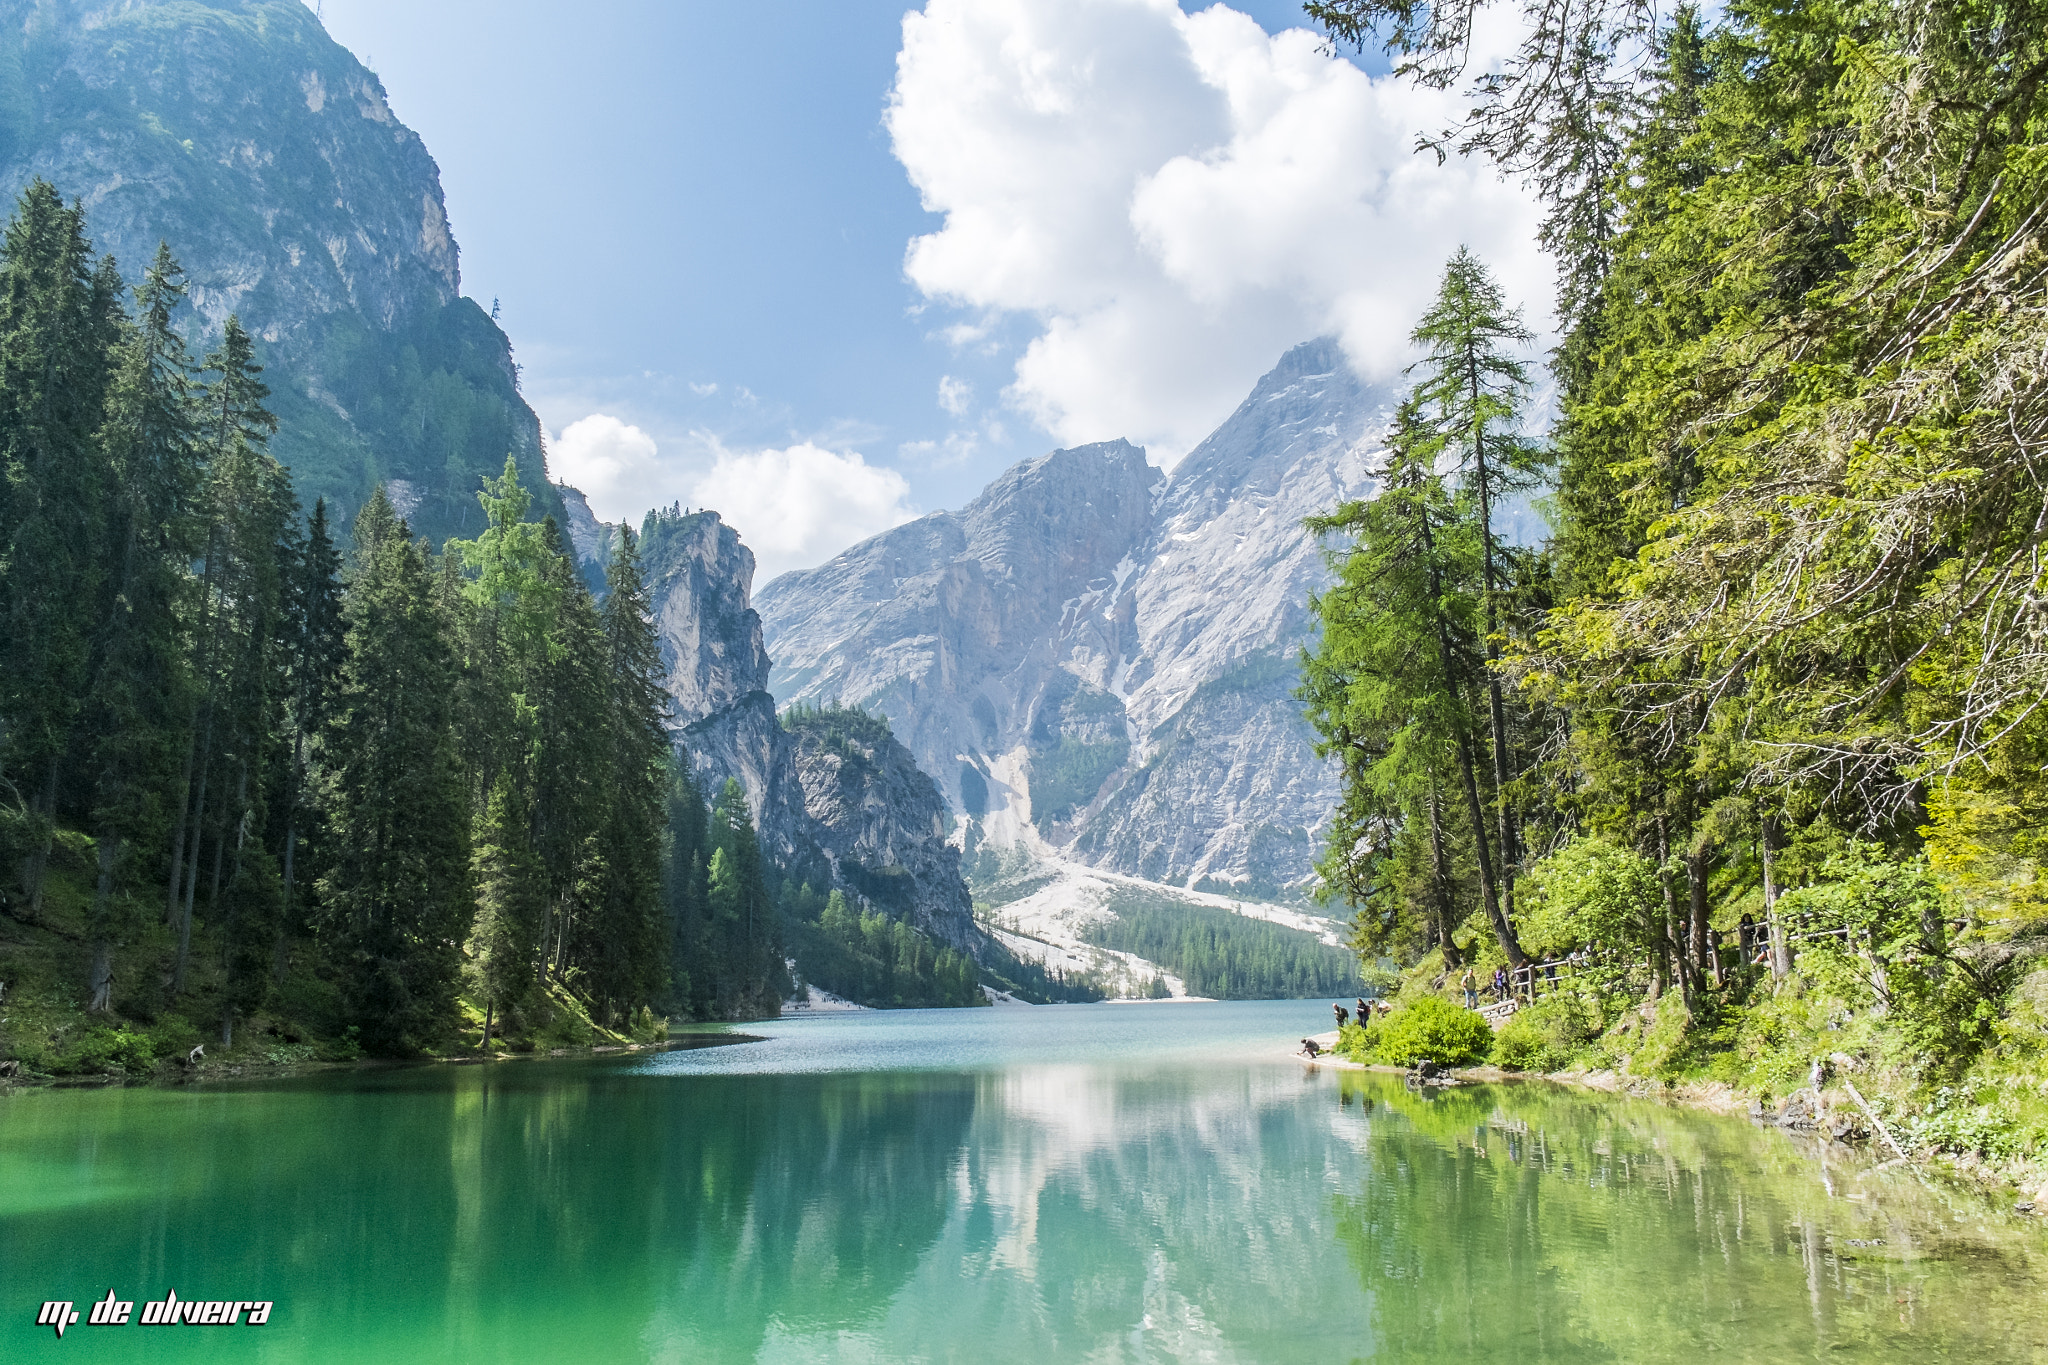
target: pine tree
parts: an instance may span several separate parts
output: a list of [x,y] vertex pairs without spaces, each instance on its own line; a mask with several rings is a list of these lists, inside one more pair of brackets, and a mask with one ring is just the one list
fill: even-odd
[[592,903],[573,955],[588,973],[593,994],[609,1003],[610,1012],[628,1012],[659,997],[668,985],[668,946],[663,924],[660,879],[669,744],[665,722],[669,698],[661,685],[665,672],[654,627],[651,597],[639,564],[636,539],[630,528],[621,528],[607,572],[607,594],[601,611],[607,707],[599,789],[605,798],[606,813],[595,858]]
[[85,756],[92,787],[90,819],[99,861],[89,926],[95,942],[88,988],[91,1008],[102,1011],[110,1006],[115,882],[126,849],[162,846],[165,794],[172,785],[190,706],[191,684],[184,634],[191,562],[199,550],[198,496],[204,468],[193,425],[191,364],[173,318],[186,290],[182,272],[167,248],[161,246],[135,293],[136,317],[118,349],[100,440],[106,454],[111,493],[107,506],[108,565],[98,608],[85,706]]
[[662,857],[664,923],[668,934],[669,996],[679,1011],[701,1018],[709,1016],[712,980],[707,961],[709,831],[706,805],[691,777],[689,756],[678,747],[667,767],[665,836]]
[[110,349],[118,320],[120,288],[110,263],[95,271],[80,207],[65,207],[52,186],[38,178],[23,192],[0,249],[0,774],[26,803],[36,825],[26,879],[32,916],[39,908],[64,759],[85,693],[98,594],[105,568],[106,505],[110,480],[100,441]]
[[[178,939],[172,993],[184,990],[204,845],[211,835],[208,913],[226,913],[221,891],[240,875],[249,832],[263,827],[259,796],[280,694],[277,675],[284,599],[283,543],[297,508],[287,474],[267,449],[278,422],[264,405],[268,395],[252,339],[232,314],[225,324],[222,343],[206,356],[205,370],[214,376],[199,403],[199,443],[207,458],[205,561],[200,583],[195,646],[199,711],[193,731],[190,808],[173,835],[171,886]],[[267,947],[274,936],[273,908],[266,908],[262,925],[244,921],[237,932],[259,936]],[[176,882],[183,871],[182,898]]]
[[472,872],[476,890],[476,916],[469,948],[486,1014],[482,1044],[486,1051],[495,1023],[535,985],[545,891],[539,866],[526,846],[528,819],[519,808],[509,777],[500,775],[478,820],[473,841]]
[[[1438,296],[1411,336],[1426,354],[1411,370],[1422,372],[1410,404],[1416,421],[1430,432],[1428,444],[1450,456],[1476,509],[1484,649],[1489,667],[1484,677],[1492,766],[1499,907],[1495,925],[1505,947],[1512,942],[1516,869],[1522,856],[1510,790],[1519,769],[1513,752],[1499,662],[1507,593],[1506,554],[1493,524],[1501,498],[1539,486],[1547,455],[1520,433],[1529,380],[1526,367],[1509,349],[1527,344],[1531,337],[1480,260],[1462,246],[1448,262]],[[1523,959],[1517,946],[1508,954],[1518,967]]]
[[1524,957],[1498,888],[1494,851],[1488,844],[1478,754],[1486,673],[1483,652],[1485,557],[1475,489],[1448,490],[1436,469],[1442,438],[1417,419],[1419,396],[1400,409],[1379,496],[1310,521],[1311,530],[1351,537],[1354,543],[1334,559],[1339,582],[1312,602],[1323,628],[1316,648],[1304,655],[1302,693],[1323,752],[1341,758],[1346,788],[1322,868],[1327,880],[1359,904],[1386,893],[1380,886],[1395,834],[1419,815],[1434,822],[1429,874],[1434,884],[1422,900],[1437,915],[1428,932],[1454,961],[1458,952],[1449,933],[1458,918],[1443,907],[1450,890],[1438,795],[1445,773],[1457,774],[1476,848],[1481,903],[1505,954],[1519,966]]
[[713,806],[710,822],[709,918],[712,936],[710,950],[722,989],[715,1007],[727,1017],[767,1014],[777,1008],[786,979],[777,920],[768,894],[762,857],[745,791],[736,779],[728,778]]
[[284,632],[288,735],[279,810],[283,826],[277,842],[281,852],[281,913],[273,965],[274,977],[283,979],[285,937],[296,930],[293,915],[302,860],[299,849],[313,811],[306,802],[309,749],[315,754],[331,716],[345,651],[339,554],[329,530],[324,499],[318,499],[304,532],[287,561]]
[[322,879],[318,929],[340,974],[345,1005],[366,1046],[382,1053],[417,1051],[442,1036],[452,1023],[457,972],[475,910],[469,879],[469,814],[452,725],[453,660],[426,555],[379,489],[356,519],[356,548],[343,611],[348,654],[326,743],[327,773],[322,796],[329,828],[328,871]]

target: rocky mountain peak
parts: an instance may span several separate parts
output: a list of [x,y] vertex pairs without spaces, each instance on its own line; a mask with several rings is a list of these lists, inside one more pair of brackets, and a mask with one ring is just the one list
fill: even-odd
[[656,611],[656,624],[677,722],[688,725],[730,708],[752,693],[766,693],[770,668],[760,619],[749,601],[755,565],[753,554],[714,511],[650,513],[644,524],[641,552]]
[[1374,453],[1391,411],[1389,397],[1359,381],[1332,338],[1291,349],[1219,428],[1165,477],[1125,441],[1059,451],[1014,465],[957,514],[939,513],[855,546],[827,565],[771,582],[760,595],[765,644],[776,662],[771,685],[784,700],[840,699],[880,710],[978,838],[1180,885],[1212,883],[1275,896],[1305,884],[1335,790],[1292,695],[1295,656],[1309,630],[1307,599],[1327,573],[1302,519],[1371,490]]

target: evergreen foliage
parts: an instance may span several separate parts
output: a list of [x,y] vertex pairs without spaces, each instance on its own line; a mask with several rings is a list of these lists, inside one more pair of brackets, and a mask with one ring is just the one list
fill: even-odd
[[0,250],[0,856],[0,911],[41,946],[12,965],[109,1022],[95,1033],[136,1040],[77,1051],[110,1067],[144,1070],[217,1026],[222,1047],[259,1019],[267,1037],[314,1035],[331,1055],[414,1053],[502,1040],[520,1048],[659,1034],[650,1006],[677,1003],[728,1016],[773,1012],[786,985],[774,908],[743,795],[729,787],[709,817],[671,755],[660,656],[635,536],[617,536],[601,605],[582,579],[556,522],[537,510],[513,459],[481,489],[478,537],[434,553],[375,488],[354,520],[352,553],[337,548],[323,500],[305,518],[270,443],[279,431],[255,340],[234,315],[196,366],[182,342],[184,274],[161,246],[130,297],[112,260],[94,257],[81,211],[38,180],[23,193]]
[[871,906],[854,906],[839,888],[822,897],[806,883],[785,882],[778,900],[787,938],[809,984],[836,995],[870,1005],[893,1007],[971,1006],[987,1003],[979,985],[979,971],[972,959],[952,947],[936,944],[925,934]]
[[1212,906],[1179,902],[1166,907],[1132,897],[1114,904],[1114,917],[1090,923],[1083,931],[1084,939],[1100,947],[1134,953],[1182,978],[1189,994],[1220,999],[1294,999],[1349,995],[1358,988],[1358,970],[1355,956],[1305,933]]
[[[1360,949],[1399,952],[1413,965],[1408,994],[1445,989],[1454,968],[1515,962],[1488,893],[1490,853],[1512,934],[1547,955],[1586,949],[1562,1004],[1502,1031],[1503,1056],[1716,1076],[1780,1095],[1838,1052],[1869,1071],[1857,1084],[1933,1148],[2048,1155],[2048,1114],[2004,1086],[2043,1056],[2040,962],[2048,941],[2043,872],[2048,672],[2039,623],[2048,413],[2048,257],[2041,236],[2048,24],[2032,7],[1818,0],[1658,14],[1640,3],[1525,5],[1528,39],[1503,69],[1468,74],[1469,39],[1490,1],[1315,0],[1307,7],[1339,41],[1382,41],[1411,78],[1471,94],[1466,122],[1427,142],[1481,153],[1529,179],[1546,206],[1545,241],[1560,257],[1559,414],[1545,456],[1522,443],[1499,406],[1500,469],[1522,478],[1553,467],[1552,538],[1541,550],[1419,584],[1420,498],[1447,528],[1473,503],[1471,545],[1493,554],[1477,440],[1430,451],[1521,386],[1515,330],[1462,252],[1417,337],[1429,351],[1399,425],[1380,502],[1323,518],[1339,582],[1316,603],[1324,633],[1304,672],[1304,699],[1347,780],[1324,877],[1356,906]],[[1459,761],[1457,724],[1428,729],[1421,699],[1453,692],[1489,733],[1493,772]],[[1481,776],[1462,821],[1442,819],[1444,772]],[[1496,356],[1446,415],[1457,353]],[[1437,630],[1439,645],[1441,682],[1401,652]]]

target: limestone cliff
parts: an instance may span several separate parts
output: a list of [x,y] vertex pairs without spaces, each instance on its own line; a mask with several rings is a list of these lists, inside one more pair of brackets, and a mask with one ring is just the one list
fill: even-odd
[[344,523],[380,481],[417,529],[435,538],[479,529],[478,484],[513,452],[543,511],[563,511],[544,473],[539,423],[521,398],[508,340],[482,308],[460,295],[459,252],[447,221],[437,167],[419,137],[394,117],[379,79],[325,33],[311,7],[295,0],[0,0],[0,191],[11,197],[37,175],[84,204],[96,247],[112,254],[132,281],[164,240],[189,273],[193,341],[203,350],[232,312],[256,335],[281,424],[273,449],[292,470],[303,501],[322,495]]
[[1335,775],[1313,755],[1312,736],[1292,696],[1296,654],[1310,630],[1307,599],[1327,573],[1302,519],[1371,490],[1373,457],[1390,404],[1355,378],[1333,340],[1291,350],[1227,421],[1166,477],[1123,441],[1058,452],[1015,466],[958,513],[938,513],[859,544],[820,568],[784,575],[760,593],[766,647],[777,662],[769,686],[783,702],[837,699],[881,710],[978,839],[1017,845],[1147,879],[1262,896],[1294,896],[1310,881],[1317,836],[1336,797]]
[[862,897],[945,943],[972,949],[979,943],[957,850],[948,843],[947,810],[941,795],[880,719],[838,712],[795,718],[786,729],[766,688],[770,670],[759,618],[749,602],[754,556],[715,512],[679,513],[655,512],[646,520],[642,544],[679,741],[706,791],[735,777],[745,790],[767,853],[800,879]]

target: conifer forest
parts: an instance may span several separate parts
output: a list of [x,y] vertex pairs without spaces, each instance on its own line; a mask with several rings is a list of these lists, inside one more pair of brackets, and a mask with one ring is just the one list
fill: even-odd
[[633,531],[614,536],[601,602],[580,577],[556,521],[527,519],[534,498],[512,466],[483,484],[481,534],[435,547],[414,535],[380,488],[338,537],[323,502],[302,508],[268,444],[277,430],[253,340],[233,316],[203,358],[187,353],[185,279],[167,246],[131,282],[93,249],[83,211],[40,180],[20,197],[0,252],[0,773],[0,852],[7,914],[37,932],[6,987],[23,1061],[38,1071],[138,1071],[262,1018],[284,1055],[340,1057],[665,1037],[669,1013],[727,1017],[772,1009],[788,986],[761,855],[740,789],[700,794],[670,748],[661,662]]
[[[2048,938],[2042,866],[2048,744],[2042,610],[2048,419],[2047,21],[2029,6],[1839,2],[1660,11],[1634,3],[1531,7],[1540,21],[1502,73],[1467,81],[1460,54],[1485,5],[1320,0],[1307,6],[1335,41],[1383,48],[1408,79],[1470,94],[1469,114],[1434,145],[1485,156],[1539,188],[1558,275],[1559,340],[1544,369],[1484,261],[1458,252],[1413,334],[1416,355],[1375,496],[1319,519],[1336,581],[1315,603],[1324,633],[1304,658],[1302,698],[1346,786],[1322,868],[1367,961],[1405,969],[1404,995],[1455,994],[1468,970],[1488,1000],[1496,968],[1525,1005],[1493,1045],[1497,1061],[1546,1069],[1614,1067],[1780,1095],[1838,1068],[1925,1145],[1979,1158],[2020,1157],[2048,1143],[2048,1101],[2038,1082],[2048,1005],[2031,970]],[[1503,536],[1503,509],[1519,498],[1543,510],[1550,534],[1535,546]]]

